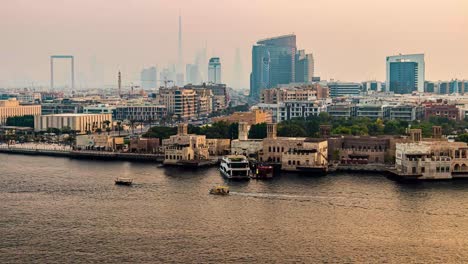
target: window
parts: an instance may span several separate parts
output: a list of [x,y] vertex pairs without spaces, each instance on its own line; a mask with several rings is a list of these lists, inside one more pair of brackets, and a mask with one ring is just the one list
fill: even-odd
[[291,165],[291,160],[288,160],[288,165]]
[[299,166],[300,165],[300,161],[297,161],[297,165]]
[[421,167],[421,173],[425,173],[425,167]]

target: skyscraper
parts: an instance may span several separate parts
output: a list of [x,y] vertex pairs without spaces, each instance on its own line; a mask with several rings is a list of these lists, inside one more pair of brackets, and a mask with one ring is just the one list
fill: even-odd
[[217,57],[212,57],[214,58],[210,58],[208,68],[208,82],[211,83],[218,84],[222,83],[221,80],[221,66],[220,59]]
[[386,84],[387,90],[399,94],[408,94],[417,91],[423,93],[424,91],[425,73],[425,69],[424,54],[400,55],[387,57],[386,60],[387,75]]
[[183,63],[182,44],[182,21],[180,13],[179,15],[179,22],[178,41],[178,58],[177,69],[177,73],[179,73],[183,72]]
[[232,82],[232,87],[236,89],[240,89],[243,85],[242,84],[241,78],[242,80],[242,64],[241,59],[240,50],[241,49],[237,48],[235,53],[234,72],[234,79]]
[[260,93],[263,89],[275,87],[279,84],[287,84],[295,81],[296,51],[296,36],[292,34],[261,40],[252,48],[252,66],[250,94],[252,98],[258,99]]
[[295,82],[299,82],[303,83],[306,82],[310,82],[312,81],[312,77],[314,77],[314,59],[312,54],[307,54],[306,55],[305,50],[300,50],[296,53],[296,57],[295,59],[296,63],[295,70]]
[[155,66],[148,68],[142,70],[140,76],[141,86],[143,89],[156,88],[157,86],[157,70]]
[[194,64],[187,64],[186,67],[186,83],[189,84],[199,84],[200,82],[200,74],[199,70],[198,65]]

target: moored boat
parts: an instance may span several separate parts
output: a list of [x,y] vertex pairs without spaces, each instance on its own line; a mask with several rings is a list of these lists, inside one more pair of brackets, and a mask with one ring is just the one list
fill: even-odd
[[221,174],[225,177],[229,179],[249,179],[250,173],[249,161],[245,156],[241,155],[227,155],[222,158],[219,169]]
[[273,170],[274,172],[273,166],[269,165],[259,164],[257,165],[256,165],[253,171],[251,178],[256,179],[268,179],[273,178]]

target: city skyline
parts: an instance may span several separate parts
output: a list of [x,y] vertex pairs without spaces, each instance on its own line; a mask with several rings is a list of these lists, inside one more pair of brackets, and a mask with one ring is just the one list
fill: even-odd
[[[298,46],[314,54],[316,65],[316,75],[326,79],[332,79],[344,81],[385,80],[385,57],[398,54],[424,53],[426,60],[426,80],[436,81],[468,77],[468,66],[464,62],[468,56],[468,51],[463,45],[468,41],[466,12],[468,5],[467,1],[453,0],[442,3],[435,1],[412,1],[401,8],[402,1],[386,1],[375,6],[372,1],[362,0],[352,4],[345,1],[297,1],[293,7],[267,1],[239,1],[234,4],[225,2],[214,12],[207,8],[214,3],[209,0],[197,3],[183,1],[142,1],[135,3],[121,1],[105,2],[86,1],[59,3],[55,1],[25,1],[7,2],[0,12],[3,18],[0,28],[8,41],[0,43],[0,87],[22,86],[33,81],[40,85],[48,85],[49,74],[48,57],[55,54],[70,54],[76,57],[76,88],[96,83],[100,85],[116,83],[116,72],[121,69],[123,81],[128,82],[138,80],[141,69],[154,65],[161,69],[178,64],[178,25],[179,11],[182,17],[184,66],[194,62],[200,50],[207,44],[207,57],[220,57],[223,62],[223,78],[228,85],[235,81],[236,49],[240,50],[241,63],[245,66],[241,74],[241,86],[248,89],[252,46],[259,39],[294,33],[297,37]],[[439,12],[452,14],[442,20],[436,19]],[[424,12],[424,20],[414,16],[414,12]],[[272,17],[282,17],[281,22],[271,22]],[[238,21],[237,11],[242,11],[242,21]],[[313,7],[317,12],[306,12]],[[458,41],[446,41],[456,37]],[[209,16],[210,20],[200,19]]]

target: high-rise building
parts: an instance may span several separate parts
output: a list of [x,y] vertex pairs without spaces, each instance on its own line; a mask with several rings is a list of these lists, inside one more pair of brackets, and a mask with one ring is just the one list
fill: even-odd
[[218,84],[222,83],[221,80],[221,66],[220,59],[217,57],[212,57],[214,58],[210,58],[208,68],[208,82],[211,83]]
[[234,72],[234,80],[232,80],[232,87],[236,89],[240,89],[243,85],[241,79],[242,81],[242,63],[241,59],[240,50],[241,49],[237,48],[235,53]]
[[411,55],[404,55],[390,56],[386,58],[386,73],[387,77],[386,84],[387,90],[393,92],[397,94],[408,94],[414,91],[424,93],[425,69],[424,54],[413,54]]
[[196,84],[200,83],[200,74],[199,70],[198,65],[194,64],[187,64],[186,67],[186,83],[189,84]]
[[[260,94],[263,89],[276,87],[280,84],[288,84],[296,81],[296,54],[297,50],[296,43],[296,36],[292,34],[262,40],[258,41],[252,48],[252,72],[250,78],[250,96],[255,99],[259,99]],[[298,55],[301,58],[300,68],[298,72],[301,75],[298,80],[312,79],[313,73],[313,58],[311,54],[307,55],[303,52]]]
[[151,67],[142,70],[140,76],[141,86],[143,89],[156,88],[157,86],[157,71],[156,67]]
[[171,82],[174,84],[175,84],[176,78],[176,72],[174,67],[172,68],[163,68],[161,72],[160,73],[160,78],[161,82],[165,83],[166,82]]
[[306,55],[305,50],[300,50],[296,53],[296,57],[295,59],[296,63],[295,68],[295,82],[300,83],[312,82],[312,77],[314,77],[314,59],[312,54],[307,54]]

